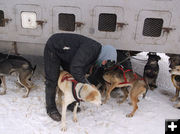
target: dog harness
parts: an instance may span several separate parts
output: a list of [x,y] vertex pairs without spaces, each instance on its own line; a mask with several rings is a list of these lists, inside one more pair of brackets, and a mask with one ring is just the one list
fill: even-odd
[[124,84],[128,84],[133,82],[138,79],[141,80],[145,80],[142,78],[140,79],[135,72],[134,74],[133,72],[134,78],[132,81],[127,81],[126,75],[125,74],[130,71],[134,72],[133,71],[133,70],[130,69],[124,70],[124,68],[121,64],[121,66],[116,65],[112,67],[107,70],[111,70],[115,68],[116,67],[122,71],[123,72],[124,82],[119,83],[119,85]]
[[72,93],[75,100],[79,103],[81,102],[79,101],[84,101],[82,99],[78,98],[79,97],[77,96],[81,97],[80,94],[81,91],[83,86],[82,85],[78,93],[78,96],[77,95],[75,88],[78,82],[72,77],[73,76],[68,73],[66,73],[62,78],[61,82],[65,81],[65,80],[73,82],[72,83]]

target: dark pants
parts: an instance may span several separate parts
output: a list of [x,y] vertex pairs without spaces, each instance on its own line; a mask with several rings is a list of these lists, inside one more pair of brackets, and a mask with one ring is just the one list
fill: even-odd
[[52,50],[54,49],[50,47],[52,47],[51,42],[47,42],[44,52],[44,58],[45,74],[46,81],[45,84],[45,95],[47,112],[49,112],[57,109],[56,107],[55,98],[56,94],[56,90],[57,82],[59,77],[60,71],[60,60],[57,56],[55,50]]

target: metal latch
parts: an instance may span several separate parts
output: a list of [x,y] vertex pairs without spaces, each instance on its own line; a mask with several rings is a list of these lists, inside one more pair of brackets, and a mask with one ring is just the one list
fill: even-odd
[[165,27],[162,28],[163,32],[163,35],[165,33],[169,34],[171,32],[169,31],[175,30],[175,28]]
[[122,28],[127,25],[129,24],[125,23],[117,22],[117,27]]
[[37,20],[36,22],[38,26],[39,24],[42,28],[43,24],[47,23],[47,21],[45,20]]
[[6,23],[10,23],[8,22],[13,20],[12,19],[6,18],[2,19],[3,23],[5,24]]
[[80,27],[85,24],[81,22],[75,22],[75,23],[77,27]]

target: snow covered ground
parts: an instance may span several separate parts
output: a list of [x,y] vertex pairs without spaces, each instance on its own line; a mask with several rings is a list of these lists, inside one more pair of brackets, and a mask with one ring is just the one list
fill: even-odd
[[[170,77],[168,65],[168,57],[163,54],[159,54],[162,58],[160,62],[159,61],[160,70],[157,82],[159,87],[154,91],[148,91],[146,98],[141,100],[138,104],[139,108],[136,112],[133,118],[126,118],[127,113],[131,112],[132,108],[128,103],[128,101],[120,105],[115,102],[119,99],[117,98],[111,98],[108,103],[99,107],[86,103],[82,103],[81,106],[82,111],[78,115],[78,122],[74,123],[72,120],[73,113],[69,111],[67,113],[67,126],[68,128],[66,134],[164,134],[165,130],[165,119],[175,119],[180,118],[180,110],[173,107],[174,103],[169,100],[175,93],[175,89],[172,84]],[[25,94],[25,89],[19,89],[14,82],[16,78],[11,76],[7,77],[7,85],[8,89],[6,95],[0,96],[0,134],[15,134],[13,133],[22,134],[59,134],[64,133],[60,131],[61,126],[60,122],[56,122],[52,120],[48,117],[46,113],[45,106],[44,80],[42,76],[43,70],[43,64],[42,57],[28,57],[32,62],[34,64],[38,64],[38,67],[32,80],[36,84],[35,88],[31,90],[28,98],[22,98],[22,95]],[[134,70],[142,75],[146,61],[138,61],[132,58],[132,62]],[[146,53],[141,53],[136,56],[136,58],[146,60],[147,58]]]

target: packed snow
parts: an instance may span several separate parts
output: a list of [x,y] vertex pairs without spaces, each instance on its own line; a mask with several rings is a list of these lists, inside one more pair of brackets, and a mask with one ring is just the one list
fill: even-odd
[[[6,95],[0,96],[0,134],[15,134],[13,133],[22,134],[59,134],[63,133],[70,134],[165,134],[165,119],[175,119],[180,118],[180,110],[172,106],[178,102],[171,102],[170,99],[175,93],[175,89],[171,81],[168,64],[168,57],[164,54],[157,54],[161,56],[161,60],[159,61],[160,69],[157,81],[158,88],[153,91],[149,90],[145,98],[140,100],[138,104],[139,108],[135,114],[133,118],[127,118],[126,114],[131,112],[132,108],[133,107],[128,104],[128,100],[120,105],[116,102],[120,99],[111,97],[107,104],[98,107],[91,104],[85,103],[81,103],[81,112],[77,114],[78,122],[74,123],[72,119],[73,117],[73,112],[67,111],[67,132],[61,132],[61,122],[57,122],[48,117],[46,113],[45,104],[45,90],[43,72],[43,58],[39,57],[25,56],[31,61],[33,65],[37,63],[38,67],[32,80],[36,86],[32,89],[30,93],[28,98],[21,97],[25,94],[25,89],[18,87],[15,83],[16,77],[12,76],[8,76],[6,80],[8,89]],[[139,53],[135,58],[142,60],[131,59],[134,71],[140,74],[143,74],[143,70],[146,63],[147,58],[146,53]],[[59,106],[58,108],[61,114],[61,107]],[[0,90],[2,90],[1,86]]]

